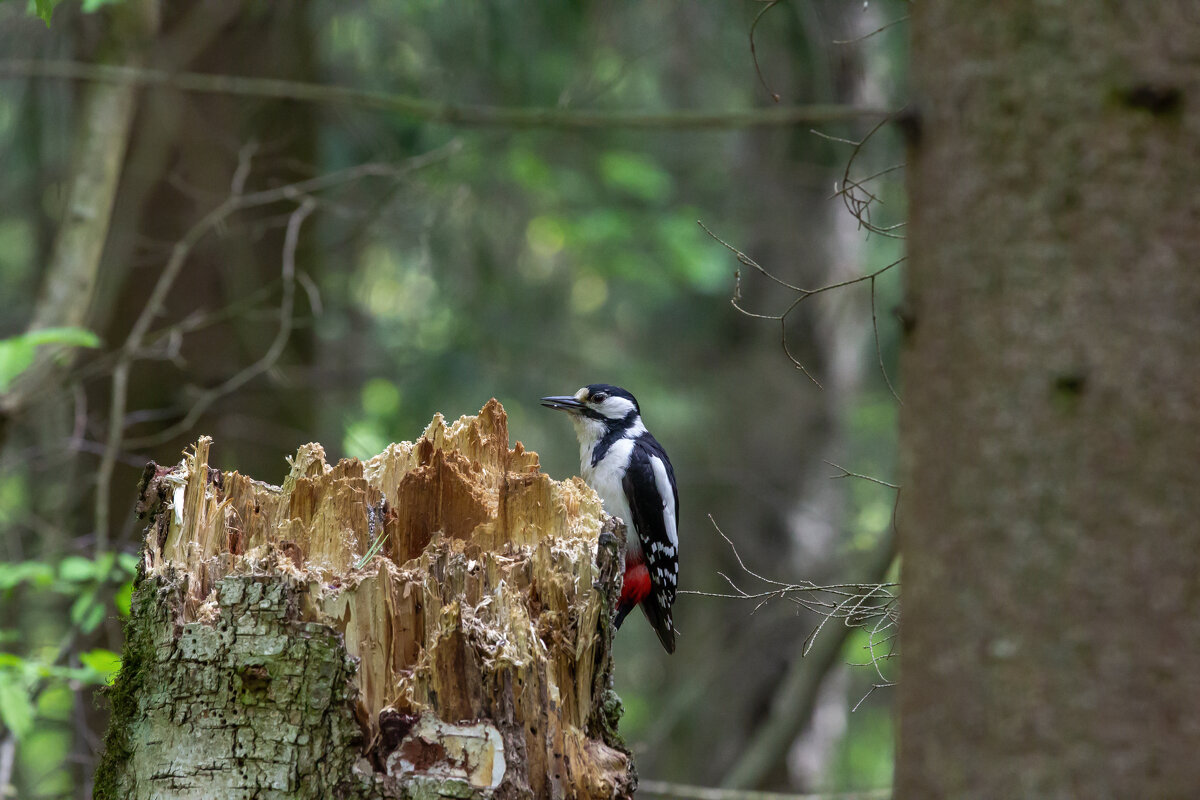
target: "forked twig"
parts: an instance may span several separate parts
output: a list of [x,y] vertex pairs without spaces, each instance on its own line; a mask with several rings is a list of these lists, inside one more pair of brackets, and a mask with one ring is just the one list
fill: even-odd
[[[872,305],[872,322],[878,357],[882,367],[882,355],[879,345],[878,324],[874,300],[875,279],[906,260],[904,256],[868,274],[822,286],[815,289],[806,289],[783,280],[743,252],[718,236],[703,221],[697,220],[697,224],[713,239],[736,256],[738,263],[751,268],[774,283],[796,295],[784,311],[777,314],[764,314],[748,310],[742,304],[740,269],[735,274],[735,286],[731,303],[740,313],[753,318],[780,322],[780,347],[796,369],[801,372],[820,388],[821,383],[792,351],[788,341],[786,325],[787,318],[806,300],[815,295],[865,282],[870,282]],[[885,379],[890,389],[892,384],[885,371]],[[893,387],[892,394],[900,400]]]

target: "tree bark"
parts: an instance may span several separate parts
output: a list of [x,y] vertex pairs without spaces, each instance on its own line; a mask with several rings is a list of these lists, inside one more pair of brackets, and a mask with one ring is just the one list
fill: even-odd
[[904,595],[896,798],[1186,797],[1200,787],[1200,679],[1194,667],[1200,641],[1200,498],[1194,472],[1200,448],[1200,385],[1195,378],[1200,291],[1195,262],[1200,245],[1200,162],[1195,155],[1200,133],[1200,28],[1193,2],[968,4],[938,0],[913,5],[915,113],[910,120],[910,251],[902,433],[905,479],[900,524]]
[[210,468],[207,436],[175,469],[148,466],[139,505],[149,522],[121,674],[111,692],[113,718],[96,784],[96,797],[606,798],[631,796],[635,781],[630,755],[615,732],[620,703],[611,690],[611,612],[619,586],[619,528],[579,478],[557,483],[539,471],[537,454],[509,444],[503,407],[493,400],[477,415],[447,426],[438,415],[417,443],[400,443],[364,463],[350,458],[330,467],[319,444],[303,445],[282,488]]

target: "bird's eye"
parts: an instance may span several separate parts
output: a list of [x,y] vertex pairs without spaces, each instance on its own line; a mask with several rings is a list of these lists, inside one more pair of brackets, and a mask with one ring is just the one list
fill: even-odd
[[590,400],[594,403],[601,403],[607,399],[608,395],[603,392],[599,392],[591,395]]

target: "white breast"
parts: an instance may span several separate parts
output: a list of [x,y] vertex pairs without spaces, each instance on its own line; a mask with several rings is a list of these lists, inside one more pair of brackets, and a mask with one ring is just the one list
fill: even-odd
[[594,488],[601,500],[604,508],[610,515],[620,518],[626,524],[626,555],[641,558],[641,547],[633,523],[632,513],[622,485],[626,466],[634,444],[633,440],[626,438],[615,442],[600,462],[593,467],[591,463],[591,448],[581,452],[581,474],[585,481]]

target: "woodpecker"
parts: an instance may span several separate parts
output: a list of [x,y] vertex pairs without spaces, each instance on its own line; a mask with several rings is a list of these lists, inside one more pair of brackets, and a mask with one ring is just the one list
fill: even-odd
[[614,623],[618,629],[630,611],[639,604],[668,654],[675,649],[675,629],[670,615],[678,583],[678,495],[673,468],[665,451],[643,424],[637,399],[625,389],[607,384],[592,384],[579,389],[574,395],[542,397],[542,406],[568,412],[579,439],[582,477],[598,494],[606,511],[624,521],[627,530],[623,586]]

